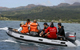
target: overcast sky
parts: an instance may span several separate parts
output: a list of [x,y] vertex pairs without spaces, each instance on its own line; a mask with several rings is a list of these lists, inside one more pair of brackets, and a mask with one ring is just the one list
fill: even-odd
[[57,5],[61,3],[70,3],[71,4],[75,2],[80,2],[80,0],[0,0],[0,7],[5,7],[12,8],[22,6],[27,6],[29,4],[41,5],[50,6]]

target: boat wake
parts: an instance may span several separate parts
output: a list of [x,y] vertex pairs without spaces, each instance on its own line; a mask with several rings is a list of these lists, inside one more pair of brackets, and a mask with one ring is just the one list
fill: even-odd
[[3,27],[5,28],[0,28],[0,30],[8,30],[8,27]]
[[17,42],[11,39],[6,39],[8,40],[0,40],[0,42],[6,42],[17,43]]
[[76,40],[75,42],[77,43],[77,46],[80,46],[80,41]]

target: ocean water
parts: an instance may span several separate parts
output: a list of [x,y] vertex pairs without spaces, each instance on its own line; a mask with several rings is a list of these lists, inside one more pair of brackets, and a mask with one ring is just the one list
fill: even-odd
[[[24,41],[15,39],[11,37],[6,34],[6,31],[2,30],[0,30],[0,50],[80,50],[80,46],[74,47],[68,47],[58,46],[52,45],[48,45],[37,43]],[[76,32],[77,40],[79,40],[80,42],[80,24],[70,23],[62,23],[62,25],[63,25],[66,32]],[[6,27],[19,28],[19,25],[21,21],[0,21],[0,28]],[[43,27],[43,23],[45,22],[38,22],[42,30]],[[58,29],[57,23],[54,23],[54,24]],[[27,21],[23,21],[24,23]],[[49,21],[48,24],[50,24]]]

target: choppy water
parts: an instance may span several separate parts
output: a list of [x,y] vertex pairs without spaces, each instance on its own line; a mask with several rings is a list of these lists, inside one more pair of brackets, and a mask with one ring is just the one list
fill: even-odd
[[[70,47],[56,46],[48,45],[36,43],[31,42],[27,42],[19,40],[16,40],[8,36],[5,31],[0,31],[0,50],[80,50],[80,46],[76,47]],[[71,23],[62,23],[64,27],[66,32],[75,32],[78,34],[76,35],[78,40],[80,40],[80,24],[74,24],[76,23],[69,24]],[[19,28],[19,25],[21,21],[0,21],[0,28],[5,27]],[[43,28],[43,23],[45,22],[37,22],[39,23],[41,28]],[[57,28],[57,23],[55,23],[54,24]],[[24,20],[24,22],[25,22],[25,21]],[[49,23],[48,22],[48,24],[49,24]]]

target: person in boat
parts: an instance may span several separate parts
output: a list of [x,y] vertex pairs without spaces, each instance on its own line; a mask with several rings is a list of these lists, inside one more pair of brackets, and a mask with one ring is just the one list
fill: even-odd
[[29,33],[29,27],[28,26],[24,24],[25,25],[21,25],[22,28],[21,33],[25,33],[23,34]]
[[38,35],[41,36],[42,36],[46,30],[49,26],[46,22],[42,25],[44,25],[44,28],[42,29],[40,34]]
[[32,22],[30,22],[30,19],[27,19],[27,22],[25,24],[29,26],[29,28]]
[[61,23],[58,23],[58,35],[63,36],[65,37],[65,33],[64,28]]
[[32,24],[31,22],[30,29],[30,35],[34,35],[32,36],[38,35],[40,29],[39,25],[35,19]]
[[18,29],[11,29],[16,32],[20,32],[22,29],[22,27],[21,26],[25,24],[22,22],[21,21],[20,26]]
[[46,30],[45,32],[46,34],[44,35],[48,38],[53,39],[57,39],[57,29],[54,25],[52,21],[50,25]]
[[20,27],[19,29],[14,29],[12,30],[18,32],[23,33],[28,33],[29,31],[28,26],[24,24],[22,23],[24,22],[21,22]]
[[57,32],[58,36],[62,36],[62,38],[59,38],[62,40],[64,36],[65,38],[65,33],[64,28],[61,23],[58,23],[58,34]]

